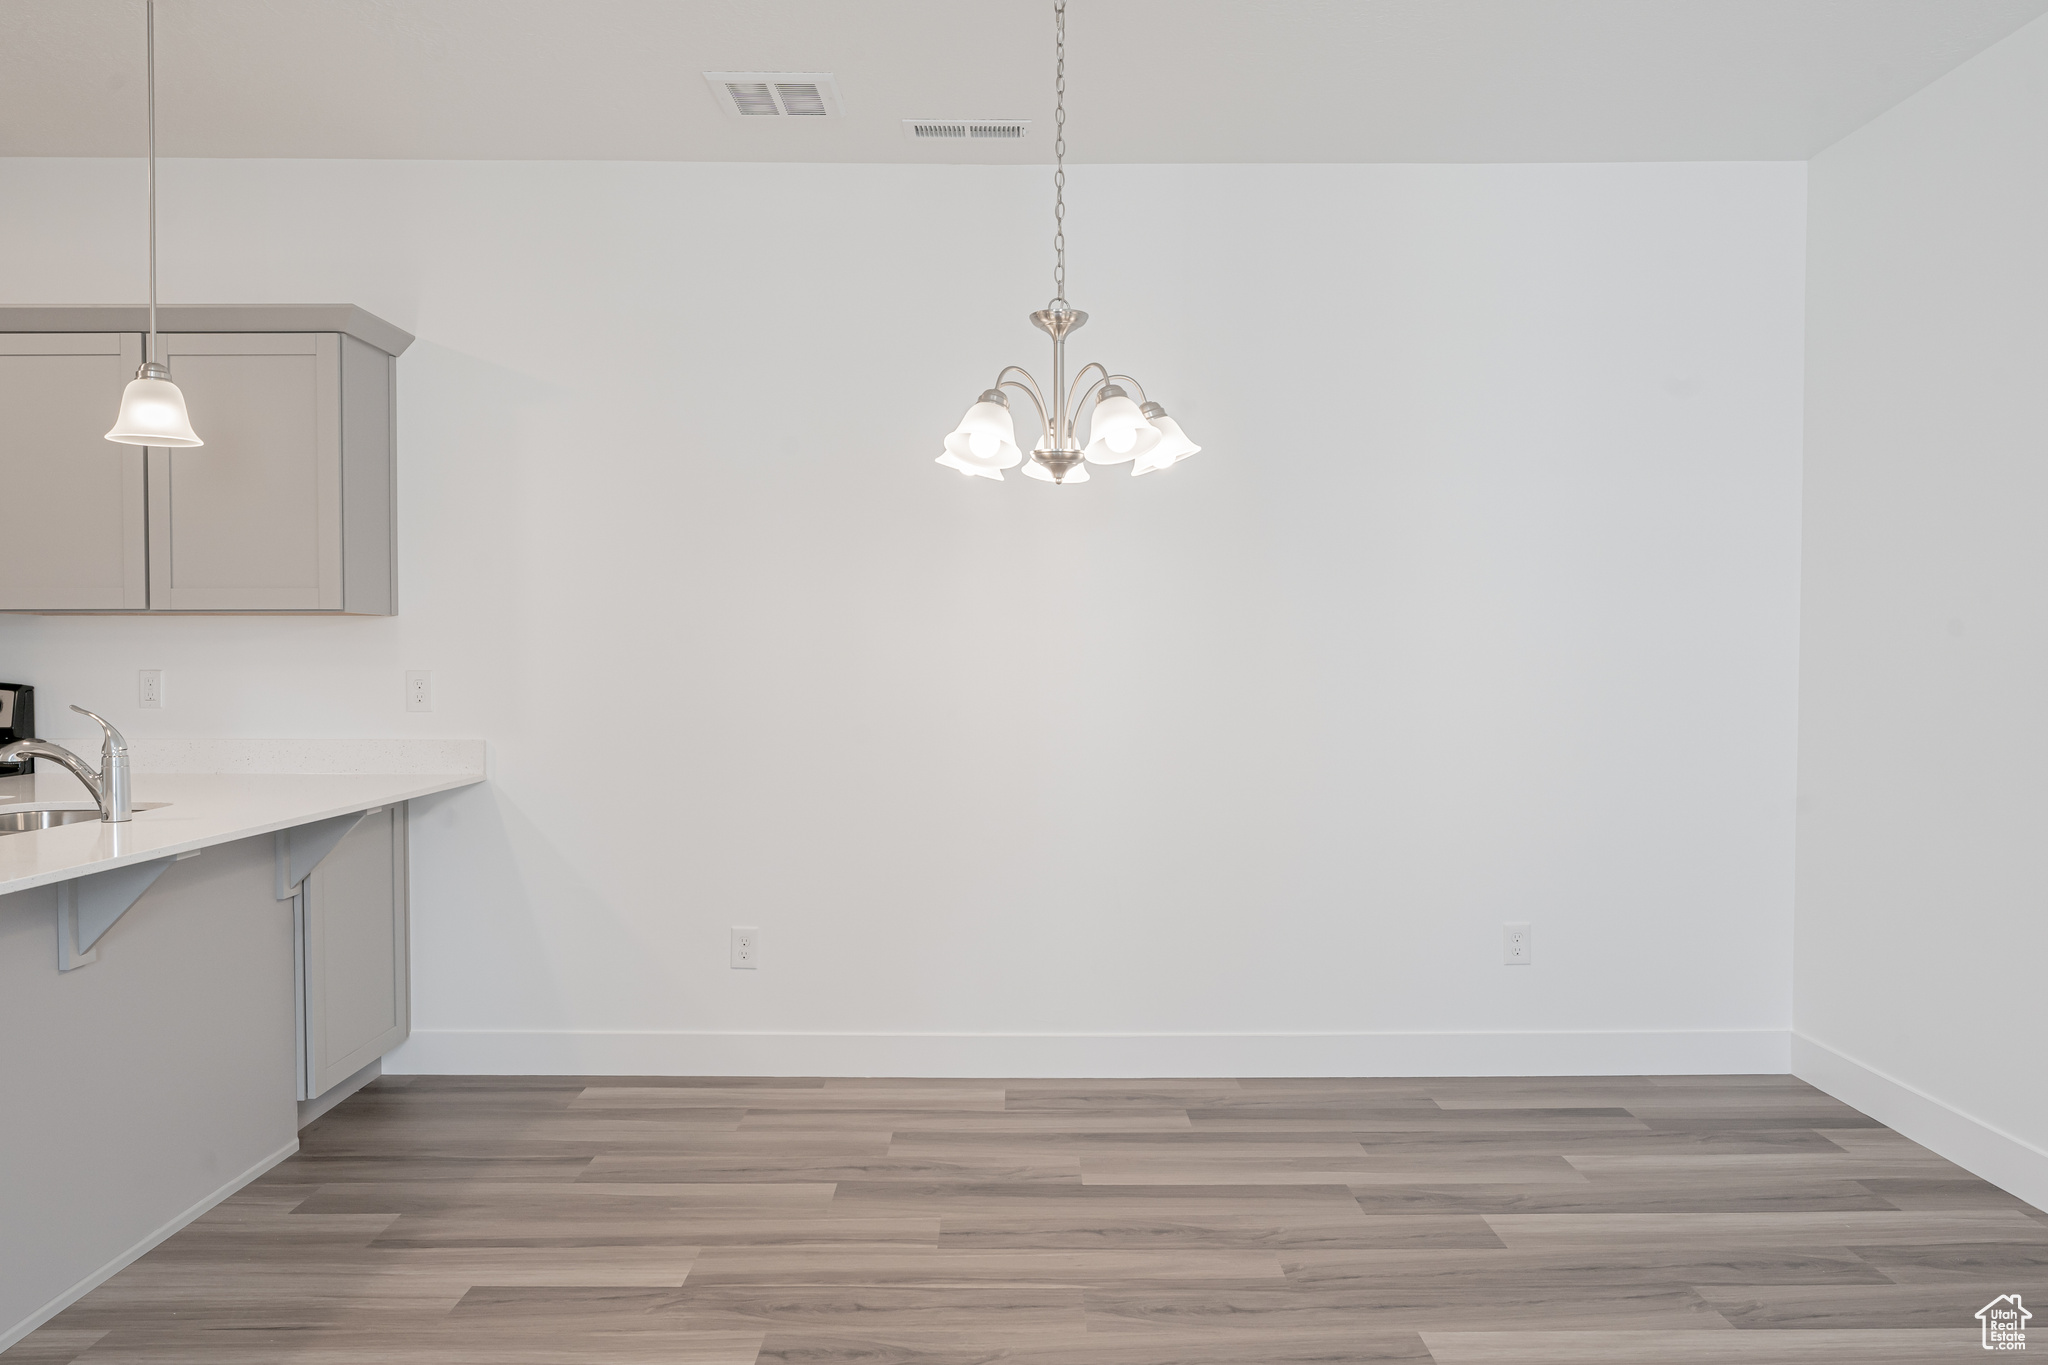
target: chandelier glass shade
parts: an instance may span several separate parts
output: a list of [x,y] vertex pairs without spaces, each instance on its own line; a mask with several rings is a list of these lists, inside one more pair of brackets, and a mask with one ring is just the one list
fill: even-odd
[[946,453],[942,460],[956,467],[967,466],[978,472],[996,473],[1003,469],[1016,467],[1024,458],[1015,443],[1015,435],[1006,397],[998,388],[987,392],[970,408],[955,431],[945,439]]
[[[1002,480],[1003,471],[1020,467],[1025,476],[1056,485],[1088,481],[1088,465],[1131,464],[1134,477],[1165,469],[1199,450],[1159,403],[1149,400],[1136,380],[1094,361],[1081,367],[1069,383],[1065,349],[1066,337],[1087,322],[1088,314],[1072,308],[1065,298],[1064,177],[1065,0],[1055,0],[1056,51],[1054,296],[1045,308],[1032,313],[1029,320],[1052,338],[1051,385],[1046,389],[1023,367],[1005,366],[948,437],[937,462],[968,476]],[[1017,441],[1007,390],[1029,398],[1039,426],[1028,459]],[[1087,412],[1087,438],[1084,444],[1079,432],[1083,412]]]
[[1201,450],[1184,433],[1177,422],[1156,404],[1147,404],[1143,410],[1150,426],[1160,434],[1160,441],[1145,454],[1138,456],[1133,472],[1134,477],[1164,469]]

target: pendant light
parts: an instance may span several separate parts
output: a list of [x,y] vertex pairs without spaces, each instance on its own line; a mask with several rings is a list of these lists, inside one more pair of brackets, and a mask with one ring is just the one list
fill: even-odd
[[[1088,315],[1071,307],[1065,297],[1064,185],[1065,0],[1056,0],[1055,235],[1055,293],[1045,309],[1030,313],[1030,321],[1053,338],[1051,405],[1033,377],[1023,368],[1009,365],[999,372],[995,386],[982,393],[947,441],[938,462],[969,476],[1002,480],[1002,471],[1020,466],[1026,476],[1057,485],[1089,481],[1087,464],[1133,463],[1133,476],[1160,471],[1199,451],[1159,403],[1149,401],[1138,381],[1091,361],[1067,385],[1064,350],[1066,336],[1086,323]],[[1028,460],[1017,444],[1006,389],[1029,396],[1041,424]],[[1081,410],[1093,401],[1086,447],[1076,439]],[[1093,372],[1098,376],[1084,388],[1081,383]]]
[[191,427],[183,395],[171,379],[170,369],[157,361],[156,309],[157,279],[156,238],[156,171],[154,103],[154,0],[145,0],[147,61],[148,171],[149,332],[142,367],[126,386],[114,426],[106,435],[108,441],[133,445],[188,448],[204,445]]

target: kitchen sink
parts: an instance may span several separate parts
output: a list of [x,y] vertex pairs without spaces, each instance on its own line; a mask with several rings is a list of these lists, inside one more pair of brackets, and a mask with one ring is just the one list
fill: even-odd
[[[0,811],[0,835],[13,834],[53,828],[58,826],[99,821],[102,815],[98,809],[32,809]],[[132,808],[136,813],[159,808],[169,804],[164,802],[135,802]]]

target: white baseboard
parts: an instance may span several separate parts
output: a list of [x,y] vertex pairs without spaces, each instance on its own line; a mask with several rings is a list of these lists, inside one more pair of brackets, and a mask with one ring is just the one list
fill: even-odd
[[295,1136],[291,1141],[182,1212],[33,1312],[21,1322],[0,1330],[0,1352],[4,1352],[116,1274],[296,1152],[299,1145]]
[[1288,1034],[881,1034],[427,1030],[416,1028],[408,1041],[385,1058],[385,1074],[1026,1077],[1589,1075],[1785,1073],[1791,1064],[1785,1030]]
[[1948,1160],[2037,1207],[2048,1210],[2048,1150],[1976,1118],[1895,1077],[1886,1074],[1804,1034],[1794,1033],[1791,1038],[1792,1072],[1801,1079],[1870,1116]]

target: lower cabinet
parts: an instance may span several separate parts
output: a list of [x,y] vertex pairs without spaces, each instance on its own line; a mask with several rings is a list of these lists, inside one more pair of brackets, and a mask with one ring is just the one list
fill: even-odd
[[314,1099],[402,1042],[409,1033],[408,869],[405,804],[369,811],[298,885],[295,908],[299,996],[299,1099]]

